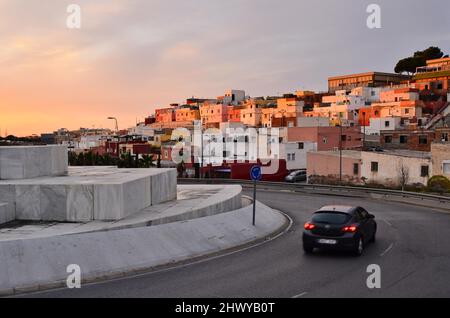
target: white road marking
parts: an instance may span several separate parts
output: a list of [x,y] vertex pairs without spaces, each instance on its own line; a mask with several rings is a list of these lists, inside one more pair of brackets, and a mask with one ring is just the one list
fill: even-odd
[[392,224],[388,221],[384,219],[382,219],[388,226],[392,227]]
[[308,292],[304,292],[302,293],[294,296],[291,298],[301,298],[301,297],[306,295],[307,293]]
[[394,244],[395,243],[391,243],[389,247],[381,254],[379,255],[382,257],[385,255],[393,248]]

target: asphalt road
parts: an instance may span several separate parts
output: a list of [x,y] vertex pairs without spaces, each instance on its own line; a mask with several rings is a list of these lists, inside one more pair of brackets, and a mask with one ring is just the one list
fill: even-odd
[[[432,209],[391,202],[345,197],[310,195],[282,192],[260,191],[258,199],[268,205],[286,213],[293,219],[294,223],[289,232],[275,240],[263,245],[230,255],[179,268],[112,281],[86,285],[77,290],[62,289],[28,295],[34,297],[231,297],[405,297],[450,297],[450,214],[441,213]],[[377,242],[367,247],[363,256],[359,258],[346,254],[322,252],[307,256],[302,252],[301,236],[304,223],[315,209],[328,204],[361,205],[376,216],[378,224]],[[378,264],[381,268],[381,290],[369,290],[366,285],[368,274],[366,270],[369,264]]]

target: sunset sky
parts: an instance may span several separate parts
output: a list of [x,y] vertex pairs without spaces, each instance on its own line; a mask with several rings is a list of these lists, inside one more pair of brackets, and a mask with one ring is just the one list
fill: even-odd
[[[94,127],[113,128],[113,122],[106,120],[107,116],[117,116],[121,128],[132,126],[135,121],[151,114],[156,107],[163,107],[191,96],[215,98],[229,88],[244,89],[251,96],[273,95],[302,89],[326,90],[328,76],[367,71],[392,71],[397,60],[432,45],[440,46],[446,53],[450,53],[450,2],[446,0],[345,0],[328,0],[320,1],[298,0],[48,0],[0,0],[0,135],[8,134],[23,135],[52,131],[62,127],[73,129],[81,127]],[[382,29],[372,31],[366,27],[366,6],[372,2],[382,6]],[[68,29],[66,8],[73,2],[82,7],[82,27],[78,30]]]

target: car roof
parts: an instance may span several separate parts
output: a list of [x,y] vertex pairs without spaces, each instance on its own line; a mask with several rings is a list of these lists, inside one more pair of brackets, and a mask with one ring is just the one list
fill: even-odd
[[329,205],[323,207],[317,211],[315,212],[331,212],[342,213],[353,214],[359,207],[350,206],[340,205]]

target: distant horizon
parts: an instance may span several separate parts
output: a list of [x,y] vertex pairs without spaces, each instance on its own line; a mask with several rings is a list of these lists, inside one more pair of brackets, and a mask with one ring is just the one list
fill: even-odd
[[[107,116],[118,117],[120,130],[129,128],[153,113],[155,108],[166,107],[171,103],[180,103],[193,96],[200,98],[216,98],[229,89],[242,89],[251,97],[292,93],[298,90],[326,91],[328,77],[373,71],[392,73],[398,60],[430,46],[439,46],[446,54],[450,53],[449,20],[450,3],[439,0],[424,2],[417,0],[377,1],[381,8],[382,28],[370,30],[366,25],[368,14],[365,8],[374,1],[358,0],[341,1],[329,0],[319,2],[291,0],[278,2],[267,0],[232,0],[218,3],[205,0],[143,1],[110,0],[106,3],[98,0],[76,0],[81,9],[81,29],[69,29],[66,24],[68,16],[67,7],[70,2],[49,0],[43,4],[20,0],[0,0],[0,39],[3,45],[0,55],[0,135],[30,136],[34,134],[50,133],[60,128],[75,130],[81,127],[114,129],[114,124]],[[407,19],[416,16],[422,19]]]

